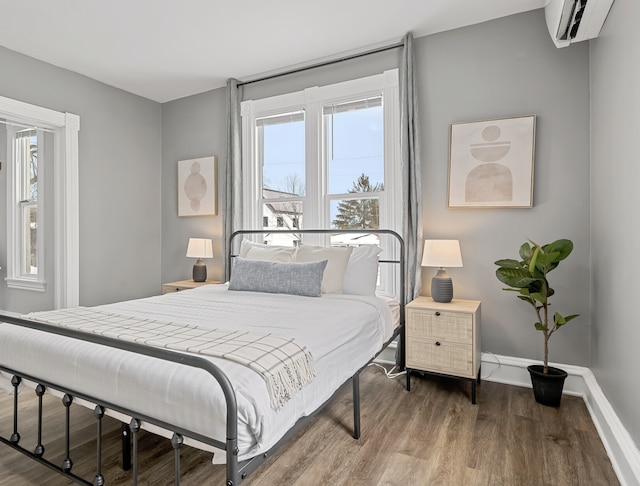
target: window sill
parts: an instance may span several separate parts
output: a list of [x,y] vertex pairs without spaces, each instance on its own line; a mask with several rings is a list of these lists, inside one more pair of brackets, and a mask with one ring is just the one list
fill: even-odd
[[42,281],[38,281],[33,279],[17,278],[5,278],[8,288],[15,289],[45,292],[46,282]]

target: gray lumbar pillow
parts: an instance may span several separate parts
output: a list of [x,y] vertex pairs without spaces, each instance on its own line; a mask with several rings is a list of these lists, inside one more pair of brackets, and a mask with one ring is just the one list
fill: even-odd
[[295,262],[289,263],[245,259],[240,257],[235,257],[228,290],[280,293],[316,297],[321,296],[321,288],[324,270],[327,264],[327,259],[313,262],[299,263]]

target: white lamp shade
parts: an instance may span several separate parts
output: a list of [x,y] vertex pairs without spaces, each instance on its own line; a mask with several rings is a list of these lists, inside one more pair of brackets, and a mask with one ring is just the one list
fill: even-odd
[[195,238],[190,238],[189,241],[186,256],[193,258],[213,258],[212,239]]
[[425,242],[422,263],[421,265],[427,267],[461,267],[463,266],[459,242],[458,240],[425,240]]

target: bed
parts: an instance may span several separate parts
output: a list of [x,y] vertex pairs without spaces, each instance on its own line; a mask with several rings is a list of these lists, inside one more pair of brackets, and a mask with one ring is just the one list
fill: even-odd
[[[400,291],[398,297],[375,295],[376,283],[364,275],[371,272],[372,247],[359,250],[303,245],[298,249],[261,245],[248,239],[261,231],[240,231],[233,234],[228,246],[232,275],[229,283],[114,304],[31,314],[24,319],[6,317],[0,327],[0,386],[14,393],[14,415],[18,412],[20,391],[25,385],[39,393],[59,393],[66,407],[73,401],[94,408],[99,428],[102,415],[112,415],[123,423],[123,437],[133,437],[133,482],[137,483],[137,432],[142,428],[170,438],[176,452],[176,485],[180,480],[179,448],[184,443],[212,452],[214,463],[226,463],[227,486],[237,485],[263,462],[269,452],[291,436],[344,385],[352,382],[354,405],[354,438],[360,435],[358,373],[404,329],[404,246],[398,234],[384,229],[377,234],[390,238],[398,258],[379,261],[397,266]],[[97,471],[92,483],[73,474],[68,442],[65,461],[61,465],[47,464],[42,443],[33,452],[22,448],[15,418],[13,432],[8,438],[0,436],[1,441],[82,484],[104,484],[100,468],[100,437],[97,433]],[[304,230],[294,234],[327,235],[326,230]],[[125,440],[122,453],[130,453]]]

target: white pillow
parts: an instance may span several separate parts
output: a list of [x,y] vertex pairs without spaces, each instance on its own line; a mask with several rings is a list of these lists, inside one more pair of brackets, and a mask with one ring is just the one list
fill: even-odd
[[376,291],[378,275],[378,255],[382,252],[382,248],[376,245],[361,245],[353,249],[345,271],[343,283],[343,294],[366,295],[374,296]]
[[352,247],[324,247],[308,245],[302,245],[297,250],[295,254],[295,261],[300,262],[308,262],[322,260],[327,260],[328,262],[324,272],[322,283],[322,293],[328,293],[339,294],[343,293],[343,281],[346,268],[352,252]]
[[296,249],[292,247],[268,245],[257,243],[244,239],[241,244],[239,255],[241,258],[285,263],[293,261],[293,257]]

